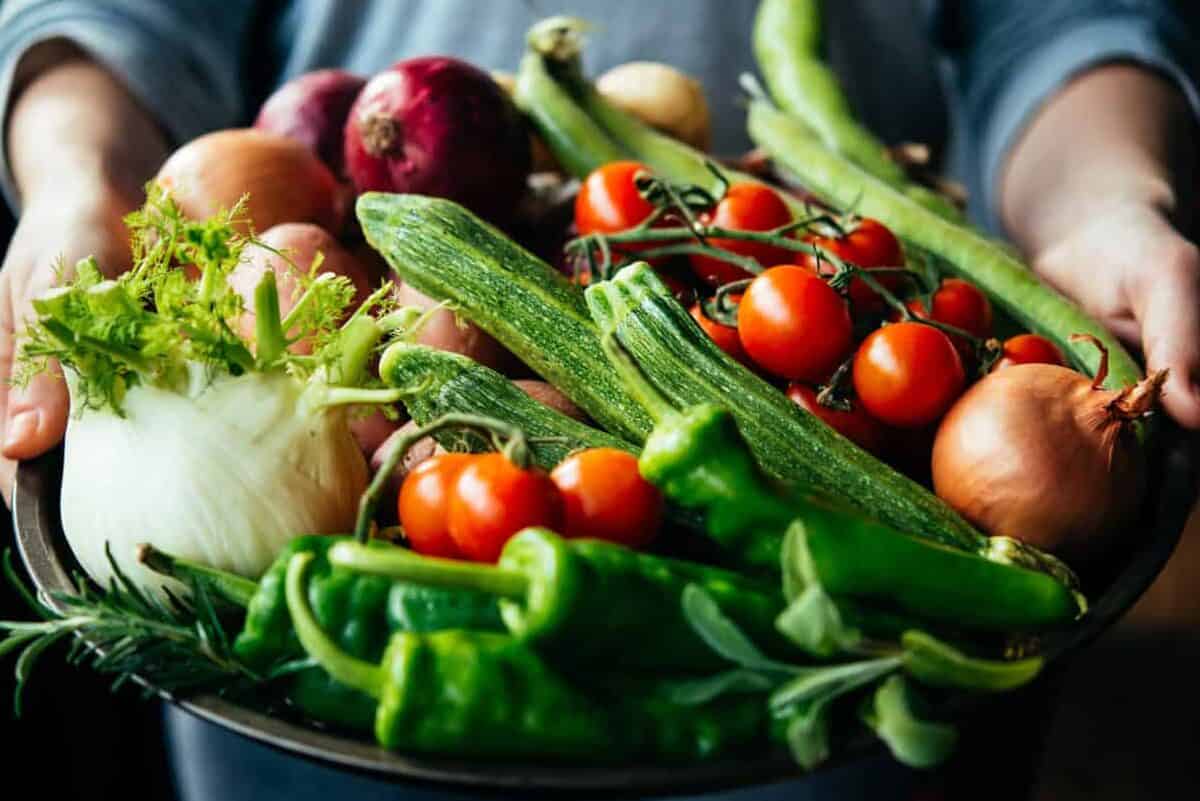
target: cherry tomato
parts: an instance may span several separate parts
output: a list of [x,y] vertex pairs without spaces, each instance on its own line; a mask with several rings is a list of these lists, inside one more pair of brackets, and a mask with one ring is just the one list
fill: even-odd
[[[792,219],[791,211],[778,194],[766,186],[750,183],[732,184],[712,212],[701,215],[701,219],[708,224],[739,231],[766,231],[788,224]],[[710,239],[709,244],[734,253],[756,259],[763,266],[791,261],[791,251],[762,243],[727,239]],[[692,268],[698,278],[714,286],[752,277],[749,273],[734,265],[708,256],[692,255],[690,259]]]
[[886,325],[870,334],[863,342],[855,356],[853,366],[853,381],[856,394],[869,413],[884,423],[902,428],[914,428],[929,424],[941,418],[965,387],[965,373],[961,358],[950,338],[940,330],[919,322],[901,322]]
[[1061,350],[1051,341],[1041,336],[1034,334],[1019,334],[1004,341],[1002,355],[992,369],[996,369],[1017,364],[1034,363],[1040,363],[1066,366],[1066,361]]
[[563,502],[557,488],[546,473],[533,468],[525,469],[518,466],[502,453],[475,455],[458,476],[450,499],[447,520],[450,534],[463,553],[472,560],[495,563],[508,539],[523,529],[532,526],[543,526],[558,530],[562,524]]
[[417,553],[448,558],[463,558],[463,553],[451,536],[447,526],[449,500],[460,473],[473,457],[468,454],[443,454],[426,459],[408,473],[401,486],[397,501],[399,521],[412,548]]
[[764,370],[784,378],[815,383],[826,378],[850,350],[853,340],[853,327],[846,301],[820,278],[808,270],[794,265],[781,265],[766,270],[751,283],[739,304],[738,329],[741,343],[747,355]]
[[635,184],[635,177],[639,172],[648,171],[644,165],[633,161],[620,161],[603,165],[595,170],[583,181],[575,201],[575,222],[580,235],[596,233],[612,234],[637,226],[653,213],[655,207],[640,195]]
[[856,401],[850,411],[843,411],[820,404],[817,399],[817,391],[809,385],[795,382],[788,386],[786,395],[806,411],[816,416],[836,431],[869,452],[880,453],[885,439],[885,428],[868,414],[861,403]]
[[[829,251],[839,258],[862,268],[889,267],[899,267],[904,265],[903,253],[899,241],[883,224],[871,218],[860,218],[845,229],[841,236],[825,236],[810,234],[804,237],[805,241]],[[883,309],[883,299],[860,279],[853,279],[848,287],[849,299],[856,310],[877,311]],[[888,291],[895,291],[904,279],[897,273],[880,273],[876,278]],[[801,254],[799,262],[813,270],[817,270],[817,260],[809,254]],[[832,263],[822,260],[820,264],[820,273],[827,276],[835,272]]]
[[[959,328],[976,337],[983,338],[990,336],[993,314],[990,302],[984,293],[972,284],[962,279],[952,278],[943,281],[932,297],[932,319]],[[930,317],[924,306],[919,300],[908,301],[908,307],[920,317]]]
[[[690,313],[702,329],[714,342],[719,348],[732,358],[748,367],[751,363],[741,343],[737,327],[725,325],[715,321],[705,315],[701,307],[701,301],[691,305]],[[736,304],[740,301],[742,296],[738,293],[729,297]]]
[[658,489],[644,479],[639,472],[637,457],[625,451],[612,448],[594,448],[577,452],[564,459],[550,474],[562,497],[565,511],[564,535],[569,537],[600,539],[636,548],[649,544],[657,533],[662,519],[663,499]]

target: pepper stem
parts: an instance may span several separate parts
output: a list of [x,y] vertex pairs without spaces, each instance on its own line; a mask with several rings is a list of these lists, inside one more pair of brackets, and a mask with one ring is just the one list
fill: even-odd
[[357,658],[343,651],[324,631],[315,617],[309,604],[305,583],[305,576],[309,565],[313,558],[312,553],[297,553],[288,562],[285,583],[286,603],[293,627],[304,650],[319,666],[338,682],[363,692],[376,699],[380,698],[385,680],[385,673],[379,666]]
[[328,551],[328,559],[332,565],[354,571],[428,586],[452,589],[467,589],[518,602],[526,601],[529,588],[529,579],[520,572],[494,566],[418,555],[399,549],[374,549],[355,543],[343,542],[335,545]]
[[379,502],[388,485],[389,478],[412,445],[425,437],[448,428],[462,428],[478,430],[490,435],[498,450],[503,450],[508,458],[520,467],[527,467],[531,458],[525,434],[519,427],[498,419],[462,413],[452,413],[440,417],[424,426],[419,427],[400,438],[376,473],[360,500],[354,535],[357,542],[365,544],[369,540],[371,522]]
[[247,607],[258,590],[257,582],[232,573],[173,556],[162,551],[147,543],[137,545],[136,556],[137,561],[156,573],[183,581],[197,580],[226,600],[241,607]]

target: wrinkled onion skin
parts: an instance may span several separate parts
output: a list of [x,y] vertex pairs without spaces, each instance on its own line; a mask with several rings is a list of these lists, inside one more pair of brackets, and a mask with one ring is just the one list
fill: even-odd
[[1111,417],[1103,406],[1115,393],[1093,389],[1089,378],[1062,366],[1024,363],[991,373],[972,387],[950,410],[938,430],[933,449],[932,469],[935,492],[968,520],[989,534],[1008,536],[1064,557],[1077,559],[1095,556],[1133,518],[1144,491],[1144,456],[1131,430],[1120,419]]
[[[307,147],[287,137],[252,129],[233,129],[206,134],[180,147],[163,164],[155,180],[175,201],[188,218],[204,221],[223,210],[231,209],[244,195],[248,195],[246,213],[252,227],[259,232],[285,222],[311,222],[333,232],[340,232],[346,209],[346,200],[333,174]],[[249,227],[240,223],[238,230],[245,234]]]
[[511,219],[524,191],[531,164],[529,139],[520,115],[501,87],[486,73],[465,62],[447,57],[426,57],[401,61],[372,78],[360,93],[347,120],[345,134],[345,167],[357,190],[423,194],[451,199],[493,222],[504,223]]
[[362,77],[341,69],[323,69],[299,75],[281,86],[264,102],[254,123],[256,129],[289,137],[309,148],[336,175],[344,175],[344,130],[349,111],[366,81]]

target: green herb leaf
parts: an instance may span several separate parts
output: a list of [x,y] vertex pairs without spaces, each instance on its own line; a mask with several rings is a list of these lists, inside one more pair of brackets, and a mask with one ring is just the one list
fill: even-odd
[[800,704],[795,707],[786,729],[786,740],[793,759],[805,770],[812,770],[828,759],[830,752],[829,738],[831,698],[820,698],[805,704]]
[[857,629],[846,625],[835,601],[819,585],[813,584],[803,590],[776,619],[776,628],[801,649],[817,657],[830,657],[842,652],[854,650],[862,641],[862,635]]
[[778,682],[764,673],[743,668],[737,668],[708,677],[668,682],[665,687],[666,696],[673,703],[684,706],[700,706],[727,694],[767,692]]
[[749,669],[793,674],[798,668],[769,659],[753,643],[721,610],[719,606],[706,591],[698,585],[690,584],[683,590],[682,603],[685,618],[702,639],[716,652],[733,663]]
[[818,699],[829,700],[869,683],[898,668],[902,661],[897,657],[884,657],[856,662],[829,666],[796,668],[797,675],[774,691],[768,701],[773,712],[781,713],[793,705],[805,704]]
[[938,765],[950,756],[956,746],[958,737],[957,731],[951,724],[923,719],[923,703],[909,682],[899,675],[893,675],[884,681],[865,703],[860,713],[862,721],[878,735],[898,761],[913,768],[928,768]]
[[934,687],[992,692],[1011,690],[1026,684],[1038,676],[1045,662],[1041,657],[1034,657],[1010,661],[990,660],[972,657],[924,632],[913,630],[904,633],[901,638],[905,671],[921,682]]

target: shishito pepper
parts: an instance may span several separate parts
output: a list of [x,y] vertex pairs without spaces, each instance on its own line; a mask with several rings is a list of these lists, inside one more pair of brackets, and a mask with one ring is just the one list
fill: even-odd
[[607,692],[595,697],[576,689],[544,663],[537,653],[513,637],[489,632],[450,631],[394,634],[379,664],[360,659],[342,650],[325,632],[310,607],[306,573],[314,556],[302,552],[291,557],[286,573],[286,599],[293,625],[304,650],[335,682],[352,688],[375,701],[374,732],[379,743],[387,748],[478,757],[557,757],[589,760],[618,758],[632,754],[672,758],[700,758],[760,738],[766,709],[761,697],[748,696],[703,708],[676,707],[636,684],[606,685]]
[[329,561],[339,567],[403,581],[488,593],[500,598],[501,615],[511,634],[561,662],[589,662],[608,659],[630,669],[661,671],[719,669],[725,664],[685,620],[680,601],[685,586],[698,584],[712,596],[724,612],[769,653],[795,654],[794,650],[778,632],[773,622],[785,604],[776,582],[765,582],[726,570],[640,553],[613,543],[589,540],[566,540],[545,529],[525,529],[507,543],[496,566],[425,557],[397,550],[376,551],[346,542],[329,550]]
[[665,409],[645,445],[639,463],[642,474],[676,504],[702,512],[708,534],[722,545],[734,563],[749,570],[778,573],[784,536],[793,523],[803,529],[805,569],[831,595],[874,602],[924,620],[941,621],[966,629],[1007,632],[1048,628],[1070,622],[1082,612],[1082,601],[1069,585],[1054,576],[922,540],[824,500],[772,482],[757,465],[731,414],[719,406],[702,404],[679,411]]

